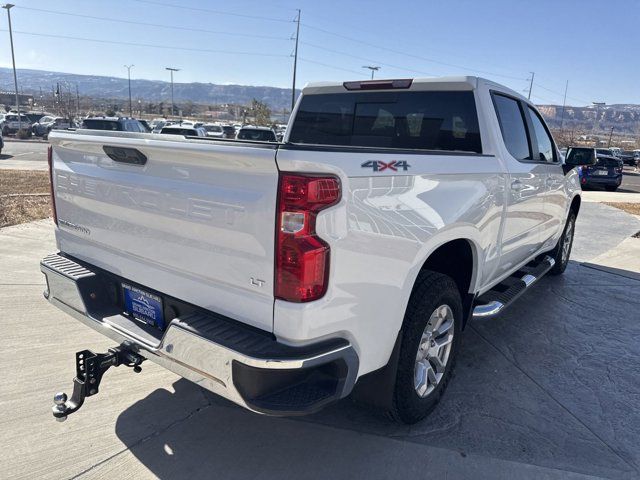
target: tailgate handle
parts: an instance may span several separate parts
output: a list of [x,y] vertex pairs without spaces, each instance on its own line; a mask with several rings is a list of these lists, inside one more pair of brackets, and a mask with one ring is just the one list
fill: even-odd
[[136,165],[145,165],[147,161],[147,157],[141,152],[135,148],[119,147],[108,146],[104,145],[103,149],[106,155],[116,162],[125,163]]

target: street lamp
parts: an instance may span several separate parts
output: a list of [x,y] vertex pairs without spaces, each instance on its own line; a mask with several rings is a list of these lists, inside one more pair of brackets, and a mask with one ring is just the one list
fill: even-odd
[[[594,133],[597,133],[597,130],[599,130],[599,124],[598,120],[599,114],[599,109],[601,106],[605,106],[607,104],[604,102],[592,102],[596,109],[596,112],[594,121],[594,125],[593,127]],[[598,141],[596,138],[596,146],[598,145]]]
[[12,56],[13,70],[15,90],[16,104],[16,108],[18,116],[18,127],[21,131],[21,119],[19,107],[19,98],[17,76],[16,70],[14,50],[12,34],[12,26],[11,22],[10,9],[16,5],[8,3],[1,7],[7,10],[9,31],[10,39],[11,52]]
[[128,71],[128,83],[129,103],[129,107],[130,117],[133,117],[132,110],[132,106],[131,85],[131,76],[130,74],[131,68],[135,66],[132,64],[130,65],[124,65],[125,69],[126,67]]
[[172,106],[171,115],[173,116],[175,111],[174,98],[174,87],[173,74],[174,72],[178,72],[180,69],[175,68],[171,67],[165,67],[166,70],[170,71],[171,77],[171,102]]
[[371,78],[373,81],[374,76],[374,72],[379,70],[382,67],[376,66],[362,66],[362,68],[369,69],[371,72]]

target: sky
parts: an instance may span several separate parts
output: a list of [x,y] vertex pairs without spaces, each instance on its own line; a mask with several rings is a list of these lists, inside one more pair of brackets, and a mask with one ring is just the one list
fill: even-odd
[[[11,10],[17,67],[83,74],[126,77],[125,64],[133,64],[132,78],[169,80],[168,66],[181,69],[175,75],[175,82],[201,82],[261,85],[291,88],[297,9],[301,10],[297,78],[298,88],[311,81],[341,81],[367,78],[370,74],[363,65],[380,66],[375,78],[409,78],[449,75],[481,75],[527,95],[531,72],[535,72],[531,97],[537,104],[562,104],[565,85],[568,80],[567,104],[579,106],[595,102],[640,104],[640,0],[412,0],[318,0],[106,0],[11,0],[16,6]],[[12,66],[6,10],[0,10],[0,67]],[[13,85],[0,85],[0,89],[13,89]]]

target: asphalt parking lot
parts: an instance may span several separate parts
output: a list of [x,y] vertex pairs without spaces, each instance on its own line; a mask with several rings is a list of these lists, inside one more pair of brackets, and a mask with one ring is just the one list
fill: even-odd
[[55,249],[50,220],[0,229],[0,320],[4,347],[0,352],[0,407],[0,444],[9,446],[0,457],[1,478],[256,478],[393,478],[445,476],[449,478],[640,478],[640,315],[640,268],[628,264],[625,269],[601,267],[600,260],[630,242],[640,242],[629,237],[640,229],[640,219],[599,203],[584,203],[578,223],[573,259],[564,277],[544,278],[501,318],[487,323],[474,323],[466,330],[461,358],[443,402],[428,419],[411,427],[397,425],[356,406],[347,398],[316,415],[294,419],[267,418],[247,412],[146,361],[139,376],[124,367],[110,370],[104,378],[99,395],[89,398],[82,410],[63,423],[56,423],[50,413],[53,392],[71,389],[74,351],[87,348],[104,352],[112,343],[49,305],[42,297],[44,282],[37,262]]

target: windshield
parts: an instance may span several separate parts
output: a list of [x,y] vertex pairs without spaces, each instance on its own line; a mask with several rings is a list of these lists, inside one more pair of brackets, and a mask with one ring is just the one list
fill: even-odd
[[404,92],[371,92],[305,95],[302,99],[290,133],[289,141],[293,143],[413,149],[482,152],[474,94],[470,91],[440,91]]
[[216,132],[218,133],[223,131],[222,127],[214,125],[205,125],[204,128],[205,128],[207,132]]
[[188,136],[197,136],[197,134],[196,130],[188,128],[170,127],[166,127],[168,128],[163,128],[161,132],[163,134],[168,134]]

